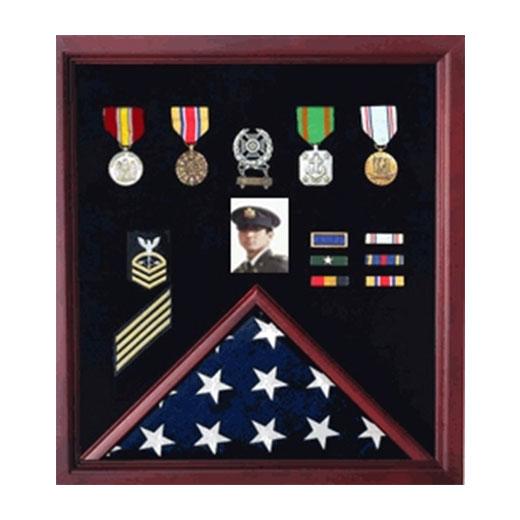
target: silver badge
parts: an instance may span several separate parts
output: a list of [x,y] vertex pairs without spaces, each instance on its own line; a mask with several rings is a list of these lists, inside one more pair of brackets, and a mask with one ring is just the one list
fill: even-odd
[[121,186],[131,186],[139,181],[143,173],[143,163],[136,154],[127,150],[123,150],[112,157],[108,166],[108,171],[110,176],[114,182]]
[[[237,177],[237,183],[242,189],[246,186],[262,186],[266,189],[272,185],[272,179],[268,174],[269,166],[268,162],[272,156],[273,150],[273,146],[272,141],[269,135],[265,130],[256,128],[254,131],[250,129],[242,129],[235,138],[233,145],[233,151],[238,164],[239,177]],[[263,173],[262,177],[245,175],[247,170],[257,170]]]
[[306,151],[301,154],[299,158],[299,177],[301,182],[307,186],[324,186],[329,184],[333,178],[333,157],[327,150],[319,150],[315,144],[313,150]]

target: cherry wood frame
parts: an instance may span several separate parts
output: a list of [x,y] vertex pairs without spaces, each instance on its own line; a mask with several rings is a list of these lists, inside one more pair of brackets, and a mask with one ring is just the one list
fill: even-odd
[[[199,36],[124,36],[57,36],[57,431],[57,482],[64,484],[157,484],[220,483],[261,484],[314,483],[459,484],[463,482],[464,344],[464,37],[460,36]],[[261,63],[435,64],[437,73],[436,222],[436,386],[435,458],[417,452],[413,460],[404,461],[230,461],[146,461],[135,462],[92,460],[92,450],[80,455],[77,441],[78,413],[75,398],[78,394],[78,296],[76,231],[77,227],[77,181],[75,147],[74,66],[85,63],[98,64]],[[269,307],[272,303],[261,290],[255,288],[243,298],[250,304],[261,301]],[[341,378],[340,370],[330,358],[323,356],[320,362]],[[194,348],[178,364],[186,363],[190,353],[202,351]],[[288,323],[294,335],[302,334],[298,328]],[[165,384],[163,378],[153,388]],[[211,330],[198,345],[211,335]]]

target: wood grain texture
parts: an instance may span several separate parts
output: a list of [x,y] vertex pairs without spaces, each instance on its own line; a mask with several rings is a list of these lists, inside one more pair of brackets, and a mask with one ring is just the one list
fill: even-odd
[[[65,484],[103,484],[108,483],[145,484],[233,483],[308,484],[315,483],[460,484],[463,480],[464,324],[464,37],[460,36],[253,36],[144,37],[140,36],[57,36],[57,380],[57,482]],[[277,464],[268,464],[264,461],[155,461],[125,462],[80,460],[77,441],[79,380],[78,359],[78,287],[76,269],[76,227],[77,202],[74,136],[75,132],[73,79],[75,65],[80,63],[109,64],[253,63],[436,64],[437,72],[436,335],[436,460],[390,461],[271,461]],[[200,341],[208,345],[219,335],[215,327]],[[188,353],[176,366],[176,375],[197,357],[188,360]],[[341,370],[332,360],[325,362],[336,378]],[[170,383],[164,377],[154,387],[159,394]],[[254,303],[252,293],[247,293],[243,309]],[[407,436],[398,426],[390,424],[395,434]],[[225,326],[232,326],[236,318],[229,316]],[[347,379],[344,384],[351,389],[355,383]],[[292,339],[300,337],[296,326]],[[421,459],[422,448],[415,454]],[[204,347],[197,355],[203,357]],[[121,419],[129,416],[135,406]]]

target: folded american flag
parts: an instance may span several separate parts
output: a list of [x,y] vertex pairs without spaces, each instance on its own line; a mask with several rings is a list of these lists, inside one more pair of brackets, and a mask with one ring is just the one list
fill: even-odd
[[234,458],[317,459],[321,458],[342,459],[371,458],[375,459],[408,458],[406,454],[345,394],[287,337],[259,310],[250,315],[212,352],[168,393],[106,456],[113,459],[173,458],[177,459]]

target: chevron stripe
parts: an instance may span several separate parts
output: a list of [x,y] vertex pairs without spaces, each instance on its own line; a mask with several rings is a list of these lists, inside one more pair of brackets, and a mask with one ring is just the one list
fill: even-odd
[[169,328],[172,320],[168,319],[158,327],[147,339],[142,341],[134,350],[118,362],[116,362],[116,373],[118,373],[136,358],[139,353],[146,347],[157,337],[163,332]]
[[116,361],[127,356],[132,353],[136,346],[140,345],[143,341],[147,339],[160,323],[171,317],[171,309],[168,307],[163,313],[159,315],[144,328],[140,333],[123,348],[120,344],[116,345]]
[[160,277],[165,276],[166,276],[167,272],[167,268],[163,268],[162,270],[151,273],[145,271],[134,269],[132,269],[132,275],[137,277],[147,282],[151,282]]
[[133,275],[132,277],[132,281],[143,287],[147,289],[151,289],[160,285],[167,280],[167,276],[163,276],[160,278],[150,282],[148,282],[139,277]]
[[144,279],[152,280],[153,278],[157,278],[167,272],[166,267],[161,268],[163,269],[152,271],[147,268],[134,268],[133,267],[132,272],[138,276],[139,276]]
[[163,332],[168,329],[171,324],[172,303],[171,294],[171,290],[168,288],[146,308],[133,318],[115,335],[114,348],[114,354],[115,372],[118,373],[132,361]]

